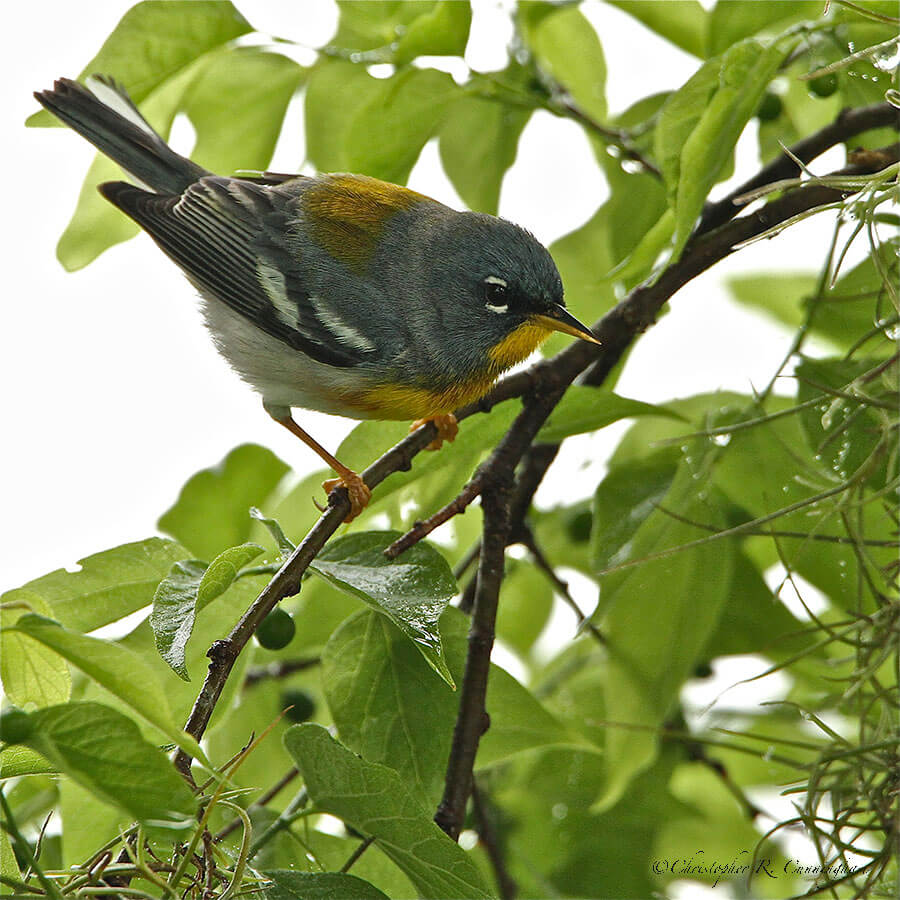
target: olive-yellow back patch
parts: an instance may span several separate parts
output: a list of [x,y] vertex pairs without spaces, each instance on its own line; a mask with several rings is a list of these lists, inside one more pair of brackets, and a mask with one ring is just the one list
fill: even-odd
[[409,189],[365,176],[340,174],[323,177],[322,181],[305,194],[303,204],[312,238],[331,255],[359,274],[363,273],[375,250],[389,219],[396,214],[410,209],[420,202],[434,202],[425,196]]

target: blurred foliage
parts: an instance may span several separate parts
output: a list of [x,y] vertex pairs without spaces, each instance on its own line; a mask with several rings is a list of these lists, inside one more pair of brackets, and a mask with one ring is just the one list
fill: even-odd
[[[247,644],[198,749],[181,729],[202,682],[209,645],[223,638],[318,515],[310,502],[321,473],[293,481],[286,464],[261,447],[243,446],[192,478],[158,523],[164,535],[103,551],[2,595],[1,671],[8,709],[0,721],[0,882],[17,896],[92,897],[116,884],[135,897],[510,897],[510,881],[527,897],[648,897],[676,880],[728,885],[734,896],[895,896],[898,746],[898,354],[897,241],[879,235],[898,221],[886,208],[897,167],[845,201],[830,247],[813,247],[798,271],[763,271],[730,279],[734,300],[782,325],[791,350],[768,384],[751,396],[713,391],[655,407],[610,391],[582,386],[569,391],[538,437],[552,443],[631,419],[601,479],[584,481],[583,500],[528,512],[523,546],[508,557],[497,631],[514,673],[492,666],[487,701],[491,720],[474,765],[480,808],[467,826],[478,839],[458,846],[434,825],[466,657],[466,616],[447,603],[468,586],[482,522],[477,507],[454,521],[440,547],[424,544],[390,565],[380,551],[416,518],[453,498],[519,411],[515,400],[465,422],[458,442],[381,484],[366,512],[319,556],[298,593],[282,602],[297,628],[279,650]],[[546,110],[585,129],[610,192],[587,223],[552,245],[574,314],[591,321],[684,250],[709,194],[734,170],[734,146],[752,123],[762,162],[829,122],[842,107],[872,104],[897,87],[894,2],[724,2],[609,0],[644,28],[696,57],[694,75],[612,117],[606,105],[603,43],[578,2],[519,1],[506,65],[495,72],[470,72],[463,63],[473,12],[462,0],[342,0],[336,33],[306,68],[290,59],[289,38],[267,39],[229,1],[165,2],[134,5],[84,70],[118,77],[162,134],[183,111],[196,131],[195,159],[222,173],[268,166],[292,97],[303,90],[307,161],[320,170],[350,170],[404,183],[427,141],[436,141],[444,171],[468,207],[496,214],[504,180],[533,111]],[[137,230],[93,190],[115,167],[97,158],[58,250],[64,266],[77,269]],[[733,658],[750,656],[764,674],[786,676],[762,706],[721,701],[701,715],[691,697]],[[567,593],[568,570],[594,586],[596,604],[571,640],[548,651],[546,627]],[[359,424],[337,455],[362,467],[404,435],[404,424]],[[175,744],[194,752],[199,792],[192,793],[165,758]],[[780,839],[789,827],[816,848],[805,873]],[[896,138],[884,129],[853,138],[852,146],[877,147]],[[792,807],[768,803],[777,791],[794,800]],[[117,622],[117,636],[89,634]],[[46,830],[55,810],[62,835]],[[29,124],[54,124],[42,111]]]

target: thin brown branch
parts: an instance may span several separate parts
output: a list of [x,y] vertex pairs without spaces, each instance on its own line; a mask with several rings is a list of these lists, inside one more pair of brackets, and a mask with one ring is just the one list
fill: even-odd
[[502,846],[493,819],[491,807],[476,783],[472,790],[473,811],[479,840],[486,852],[498,886],[501,900],[514,900],[517,893],[517,886],[507,869]]
[[797,177],[802,173],[797,161],[807,164],[832,147],[870,129],[881,127],[898,127],[899,110],[885,102],[866,107],[842,110],[835,121],[814,134],[794,144],[790,149],[790,153],[783,153],[760,170],[756,175],[733,190],[721,200],[707,205],[701,217],[697,230],[697,235],[708,232],[730,220],[740,212],[740,206],[735,204],[735,199],[749,192],[781,180]]
[[[487,463],[510,472],[530,446],[541,425],[572,381],[588,368],[585,383],[600,384],[634,338],[652,324],[660,309],[682,286],[731,253],[737,246],[800,213],[841,200],[847,192],[817,184],[789,191],[756,212],[737,219],[691,242],[678,261],[671,264],[653,283],[640,285],[593,327],[603,346],[599,351],[595,345],[579,342],[552,359],[539,362],[528,370],[503,379],[486,397],[456,413],[460,421],[477,412],[486,412],[507,398],[524,397],[527,403]],[[207,653],[211,661],[206,678],[186,724],[186,731],[198,740],[202,736],[237,658],[257,627],[280,600],[298,592],[304,572],[347,515],[350,506],[345,489],[333,490],[324,513],[224,640],[215,642]],[[373,488],[393,472],[410,469],[413,458],[436,437],[436,429],[430,425],[415,431],[362,472],[365,483]],[[177,769],[189,778],[191,758],[180,750],[175,759]],[[834,174],[842,175],[869,174],[875,170],[861,163]],[[497,455],[503,447],[504,465],[496,466]],[[498,473],[490,469],[492,482]]]
[[469,505],[481,494],[483,483],[480,467],[474,475],[454,499],[427,519],[418,521],[403,535],[387,547],[383,552],[388,559],[395,559],[403,552],[422,540],[438,527],[457,515],[465,512]]
[[318,666],[321,662],[321,658],[317,656],[285,660],[280,662],[274,662],[264,666],[258,666],[247,670],[242,688],[246,689],[264,680],[279,680],[301,671]]
[[473,769],[480,737],[488,729],[490,721],[485,705],[491,651],[493,646],[500,588],[504,571],[504,558],[510,524],[509,502],[512,483],[512,471],[508,468],[505,480],[497,473],[483,492],[484,528],[475,599],[468,639],[468,650],[459,706],[446,772],[444,793],[434,818],[436,823],[456,841],[461,830],[467,802],[473,785]]
[[355,863],[375,840],[375,837],[370,835],[363,840],[343,865],[339,871],[345,875]]
[[545,556],[536,541],[533,533],[529,527],[523,524],[518,533],[514,536],[514,542],[522,544],[529,552],[537,568],[546,575],[564,601],[572,610],[576,617],[579,629],[585,628],[600,645],[606,645],[606,638],[584,613],[571,594],[568,584],[557,573]]
[[661,180],[662,175],[658,167],[636,147],[629,131],[604,125],[591,117],[575,104],[568,95],[555,99],[549,107],[550,111],[576,121],[606,144],[615,147],[623,158],[638,164],[644,171]]

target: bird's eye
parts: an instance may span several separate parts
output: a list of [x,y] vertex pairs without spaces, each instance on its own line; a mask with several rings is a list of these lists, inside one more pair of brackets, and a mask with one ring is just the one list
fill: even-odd
[[490,276],[484,280],[485,307],[489,310],[496,313],[504,313],[508,311],[508,285],[506,281],[496,276]]

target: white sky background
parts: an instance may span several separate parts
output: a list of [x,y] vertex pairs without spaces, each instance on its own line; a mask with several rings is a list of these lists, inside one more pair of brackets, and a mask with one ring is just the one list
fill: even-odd
[[[93,148],[65,129],[24,129],[23,120],[38,107],[30,95],[62,75],[76,76],[131,4],[131,0],[104,0],[89,5],[47,1],[7,4],[2,104],[4,119],[4,281],[0,354],[3,436],[0,442],[0,591],[95,552],[155,533],[155,523],[191,473],[214,464],[239,443],[256,442],[268,446],[301,473],[320,466],[319,460],[265,414],[258,399],[218,356],[203,327],[191,286],[145,236],[116,247],[76,274],[66,274],[55,258],[55,245],[72,212]],[[670,315],[641,339],[616,390],[651,403],[718,387],[746,391],[766,383],[785,352],[790,335],[730,303],[721,284],[726,272],[816,267],[830,234],[830,219],[821,217],[771,241],[750,247],[687,286],[675,297]],[[527,227],[547,243],[584,223],[605,198],[606,188],[578,126],[538,112],[524,133],[516,165],[504,182],[500,214]],[[697,61],[657,38],[614,8],[594,0],[583,7],[600,33],[608,61],[610,111],[616,113],[646,94],[679,86],[696,69]],[[254,26],[313,46],[328,38],[336,20],[329,0],[288,4],[269,0],[238,0],[237,5]],[[595,485],[613,435],[574,441],[554,467],[538,498],[546,505]],[[509,32],[502,3],[476,0],[471,62],[477,68],[501,67],[498,52]],[[456,207],[461,204],[441,172],[434,143],[427,146],[409,184]],[[352,421],[300,411],[299,422],[332,450],[353,425]],[[296,171],[303,162],[301,122],[298,114],[287,124],[295,130],[280,146],[272,168]],[[737,171],[744,177],[756,167],[754,140],[741,142]],[[591,457],[591,478],[570,476]],[[833,158],[816,166],[826,172]]]

